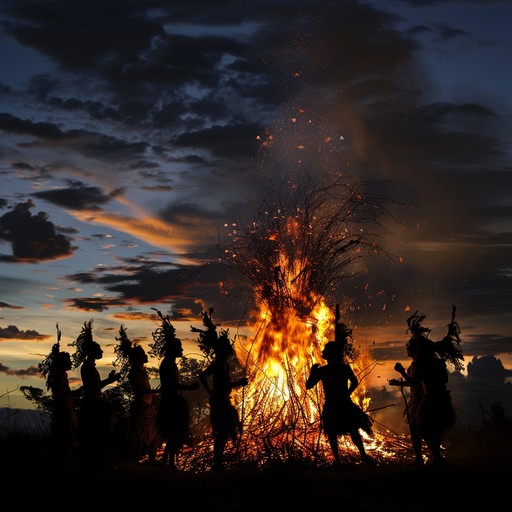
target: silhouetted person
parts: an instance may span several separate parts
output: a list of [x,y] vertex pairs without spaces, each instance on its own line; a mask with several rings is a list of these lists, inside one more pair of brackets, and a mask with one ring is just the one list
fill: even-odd
[[354,444],[358,449],[363,461],[370,464],[374,462],[366,453],[359,429],[365,431],[368,435],[372,435],[372,420],[359,406],[352,401],[351,395],[358,385],[358,380],[350,365],[345,362],[345,355],[346,343],[342,341],[329,341],[325,346],[322,352],[322,356],[328,363],[323,366],[317,363],[311,367],[310,374],[306,382],[306,389],[310,389],[321,382],[323,386],[325,400],[323,406],[321,415],[324,432],[328,439],[334,459],[334,465],[341,465],[338,442],[338,436],[349,434]]
[[201,383],[209,394],[210,414],[210,419],[214,441],[213,470],[224,470],[224,451],[229,440],[236,441],[241,434],[242,427],[238,412],[231,400],[231,392],[235,388],[247,385],[249,380],[245,377],[234,381],[231,380],[231,370],[229,360],[234,353],[234,349],[226,331],[218,337],[211,332],[211,338],[207,341],[213,349],[213,361],[199,376]]
[[157,424],[165,443],[162,462],[174,469],[176,468],[176,456],[178,452],[190,439],[190,421],[189,406],[187,400],[180,394],[182,390],[196,390],[200,387],[198,382],[187,384],[180,382],[180,374],[176,359],[183,356],[182,341],[173,335],[166,340],[163,352],[164,356],[159,366],[160,386],[161,395],[157,418]]
[[83,462],[86,467],[97,468],[103,468],[111,450],[112,414],[108,402],[104,399],[102,390],[106,386],[118,380],[120,376],[113,369],[105,379],[101,379],[100,373],[96,367],[96,361],[103,357],[103,351],[100,345],[92,339],[92,321],[85,323],[81,334],[74,344],[79,348],[75,359],[82,361],[80,370],[82,381],[83,396],[80,409],[79,422],[83,456]]
[[[70,388],[67,372],[73,368],[70,353],[60,351],[58,342],[52,346],[52,351],[40,367],[43,375],[47,375],[46,384],[52,395],[52,414],[50,436],[53,461],[57,469],[65,469],[71,464],[78,439],[78,419],[74,403],[74,393]],[[61,333],[58,329],[59,339]]]
[[405,416],[409,426],[411,442],[415,457],[413,464],[418,465],[423,465],[422,444],[424,440],[431,453],[432,457],[429,463],[436,466],[444,466],[447,462],[441,452],[443,434],[455,425],[455,412],[452,404],[450,392],[447,388],[448,376],[446,361],[450,362],[458,371],[463,368],[461,362],[463,358],[459,345],[459,337],[460,331],[457,323],[453,321],[454,311],[447,336],[438,342],[433,342],[427,338],[431,330],[420,325],[425,317],[416,313],[407,319],[409,327],[407,332],[411,332],[411,337],[406,345],[407,355],[413,359],[406,371],[401,363],[396,363],[394,369],[400,373],[402,380],[392,379],[388,383],[393,386],[410,387],[410,392],[406,402]]
[[143,456],[147,455],[150,462],[155,462],[156,458],[157,450],[161,442],[161,438],[157,429],[156,420],[158,401],[155,395],[160,392],[158,389],[152,389],[150,383],[149,375],[145,365],[148,361],[148,357],[143,347],[139,345],[135,345],[129,349],[128,356],[130,368],[128,374],[128,380],[133,394],[133,398],[130,404],[130,414],[128,436],[131,448],[137,461],[141,460]]

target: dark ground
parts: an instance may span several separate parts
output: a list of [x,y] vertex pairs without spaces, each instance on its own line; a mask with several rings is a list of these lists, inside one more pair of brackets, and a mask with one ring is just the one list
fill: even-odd
[[274,463],[261,467],[248,463],[232,463],[224,472],[211,472],[208,464],[204,471],[172,471],[166,466],[117,461],[101,471],[85,471],[77,461],[67,471],[55,472],[49,463],[46,439],[31,434],[0,431],[0,456],[2,473],[0,488],[4,503],[10,502],[12,510],[30,511],[102,512],[139,511],[143,512],[248,511],[272,512],[293,510],[315,512],[373,511],[377,512],[406,511],[416,512],[497,511],[510,508],[510,494],[512,490],[512,421],[506,416],[495,421],[487,421],[467,432],[454,432],[446,446],[447,466],[440,468],[425,466],[419,468],[408,466],[413,457],[409,447],[392,459],[379,459],[373,467],[362,464],[358,457],[350,459],[340,468],[314,465],[311,461]]
[[197,473],[174,471],[158,465],[134,464],[98,472],[85,473],[80,467],[58,475],[39,464],[28,467],[3,467],[2,489],[4,498],[8,496],[23,510],[43,508],[55,511],[66,510],[110,511],[127,510],[160,511],[173,510],[194,511],[271,511],[297,509],[315,512],[335,510],[344,511],[482,511],[501,510],[509,500],[512,482],[510,466],[470,466],[451,463],[442,468],[412,468],[400,463],[370,466],[352,462],[340,468],[317,468],[285,463],[263,469],[242,466],[230,468],[221,473],[208,471]]
[[344,468],[340,470],[327,469],[319,470],[284,467],[251,472],[234,470],[221,475],[209,473],[197,475],[167,475],[151,471],[133,472],[122,472],[111,477],[110,482],[104,486],[104,493],[112,492],[114,487],[125,493],[123,497],[119,496],[112,503],[143,507],[147,510],[161,510],[164,503],[171,509],[178,507],[189,510],[260,510],[264,511],[297,509],[355,511],[453,511],[496,510],[508,501],[510,495],[511,475],[497,470],[450,467],[439,470],[413,470],[400,467],[362,467],[358,465]]

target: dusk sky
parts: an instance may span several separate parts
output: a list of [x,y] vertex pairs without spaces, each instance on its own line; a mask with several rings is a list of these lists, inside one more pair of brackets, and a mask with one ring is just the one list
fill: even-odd
[[[285,198],[296,183],[328,183],[329,176],[341,174],[347,183],[367,183],[371,191],[391,201],[383,244],[394,258],[375,255],[357,277],[343,280],[333,300],[349,307],[346,320],[354,330],[355,344],[371,350],[379,362],[373,384],[384,387],[394,361],[406,359],[407,317],[417,310],[425,314],[432,340],[443,338],[455,303],[465,361],[496,383],[498,399],[510,391],[512,368],[512,68],[511,2],[507,1],[391,0],[383,2],[280,0],[243,1],[47,0],[0,0],[0,407],[32,407],[17,388],[24,385],[45,386],[36,367],[56,340],[56,322],[62,331],[62,346],[74,340],[87,320],[94,318],[94,337],[105,349],[103,373],[111,369],[119,326],[125,325],[130,338],[147,344],[159,322],[151,307],[171,316],[189,358],[200,354],[189,326],[201,326],[201,309],[214,308],[216,321],[234,333],[247,321],[248,290],[222,264],[218,243],[229,244],[231,232],[254,221],[267,197]],[[72,387],[80,384],[77,372],[71,379]]]

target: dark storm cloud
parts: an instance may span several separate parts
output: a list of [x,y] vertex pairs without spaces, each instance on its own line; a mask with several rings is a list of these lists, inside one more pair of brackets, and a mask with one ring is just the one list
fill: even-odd
[[[401,198],[400,227],[393,227],[387,239],[390,250],[404,258],[401,266],[375,260],[368,264],[368,272],[339,292],[358,295],[365,323],[376,325],[417,302],[457,304],[463,318],[473,314],[491,315],[512,309],[510,205],[510,143],[502,106],[493,98],[472,97],[469,90],[463,99],[436,101],[434,78],[422,64],[422,48],[456,38],[468,44],[482,44],[459,27],[436,23],[406,25],[404,19],[385,11],[386,3],[282,1],[256,2],[137,2],[65,1],[42,2],[13,0],[2,3],[4,30],[21,44],[42,53],[58,64],[57,72],[33,76],[23,102],[34,106],[34,116],[2,114],[0,128],[13,135],[34,137],[41,148],[57,147],[118,165],[112,172],[134,169],[145,190],[184,190],[185,197],[169,193],[169,204],[156,206],[161,219],[209,226],[227,219],[242,222],[254,220],[254,207],[274,181],[293,182],[302,171],[320,179],[326,166],[324,150],[326,134],[340,141],[327,164],[355,179],[398,184],[395,193]],[[217,266],[202,267],[203,288],[190,289],[184,269],[161,270],[147,262],[128,276],[86,273],[74,276],[109,286],[123,298],[142,301],[188,299],[195,293],[209,298],[220,279]],[[260,151],[255,139],[265,129],[274,136],[268,150]],[[70,129],[55,123],[59,115],[70,117],[81,129]],[[202,239],[187,254],[203,261],[205,250]],[[86,193],[79,197],[84,205],[103,205]],[[49,200],[66,202],[57,192],[43,195]],[[440,5],[444,2],[410,1],[410,5]],[[191,193],[180,188],[182,178],[194,189]],[[297,146],[306,145],[299,161]],[[255,161],[262,165],[256,169],[249,167]]]
[[111,199],[111,195],[104,194],[98,187],[88,186],[80,182],[72,182],[70,187],[42,191],[33,193],[32,195],[63,207],[78,210],[99,209],[102,204],[108,203]]
[[36,170],[36,168],[30,164],[26,162],[14,162],[13,161],[12,166],[14,169],[26,170],[33,171],[31,170]]
[[80,1],[71,3],[59,0],[46,2],[30,1],[4,1],[2,11],[12,17],[3,23],[4,29],[29,47],[35,47],[51,56],[70,69],[86,68],[108,60],[114,56],[134,57],[139,49],[148,45],[152,36],[161,32],[160,24],[153,22],[146,17],[141,3],[136,1],[114,0],[107,2],[100,0]]
[[487,355],[491,357],[505,353],[512,354],[512,336],[509,336],[506,332],[502,335],[485,334],[481,335],[467,335],[464,339],[464,344],[467,349],[466,351],[478,357],[486,356]]
[[[7,113],[0,113],[0,129],[8,133],[14,133],[24,135],[30,135],[44,139],[63,139],[65,136],[64,132],[53,123],[47,122],[34,122],[29,120],[25,120]],[[73,134],[68,134],[67,138],[74,138],[77,136],[76,132]]]
[[490,381],[499,381],[503,382],[508,378],[512,377],[512,370],[505,369],[500,359],[492,355],[485,355],[480,357],[476,356],[467,364],[468,376],[475,379],[482,379]]
[[48,215],[41,211],[32,216],[30,209],[36,206],[30,199],[24,203],[20,203],[0,217],[0,238],[11,243],[12,251],[12,257],[8,256],[2,257],[2,261],[28,261],[35,262],[56,259],[71,256],[75,248],[67,237],[56,232],[55,225],[48,219]]
[[458,29],[442,24],[437,23],[433,25],[437,30],[438,36],[437,41],[445,41],[462,37],[468,37],[469,33],[466,31]]
[[115,298],[103,297],[99,298],[95,297],[93,298],[76,298],[68,299],[64,301],[66,306],[75,309],[82,311],[93,311],[102,312],[110,309],[116,307],[124,307],[128,304],[123,300]]
[[[184,90],[185,86],[199,86],[212,90],[229,87],[226,80],[221,78],[222,59],[227,55],[248,61],[249,55],[245,44],[240,42],[241,38],[205,35],[166,34],[162,27],[165,22],[163,6],[158,5],[160,18],[152,21],[138,2],[120,2],[123,15],[112,16],[113,5],[97,2],[76,2],[71,10],[65,2],[51,2],[42,7],[33,2],[7,3],[3,10],[10,18],[4,21],[4,29],[23,44],[43,52],[59,63],[63,68],[77,73],[86,72],[89,81],[99,80],[116,100],[106,103],[96,100],[85,101],[80,98],[69,99],[69,89],[65,92],[66,99],[59,100],[54,80],[48,77],[39,76],[40,86],[32,90],[38,100],[57,108],[75,110],[82,109],[97,119],[122,120],[126,123],[136,123],[153,118],[162,128],[186,122],[181,115],[194,111],[208,119],[212,116],[206,105],[216,105],[214,109],[223,116],[237,98],[232,95],[214,94],[211,100],[198,99]],[[260,80],[250,78],[246,67],[243,80],[240,70],[233,78],[233,87],[244,87],[245,95]],[[167,99],[157,107],[154,101],[165,88]],[[169,17],[170,23],[179,23],[179,18],[172,12]],[[101,27],[108,27],[108,37],[102,37]],[[88,18],[102,21],[93,23],[87,25]],[[77,25],[81,28],[76,32],[69,28]],[[236,2],[229,8],[239,10]],[[215,11],[224,6],[216,6]],[[130,36],[125,37],[128,29]],[[52,38],[46,37],[51,32]]]
[[40,341],[49,338],[49,335],[41,334],[34,330],[21,330],[16,326],[10,325],[4,328],[0,327],[0,339],[12,339],[35,340]]
[[[231,281],[227,267],[221,264],[212,263],[196,266],[164,265],[159,261],[148,259],[127,259],[118,270],[114,267],[97,269],[92,272],[71,274],[65,277],[70,281],[81,284],[99,284],[112,293],[117,293],[119,304],[132,305],[137,304],[150,306],[155,303],[162,302],[172,304],[173,315],[177,318],[190,316],[190,312],[198,315],[203,307],[215,306],[225,321],[240,320],[240,312],[247,308],[248,299],[239,288],[242,284]],[[83,309],[88,308],[101,310],[112,306],[111,299],[94,299],[69,299],[67,303]],[[173,267],[166,270],[166,266]]]
[[0,113],[0,130],[10,134],[30,135],[38,139],[20,144],[25,147],[44,147],[51,143],[52,148],[58,143],[69,149],[73,148],[79,153],[92,158],[103,158],[107,160],[116,160],[122,157],[127,158],[143,154],[148,145],[146,142],[127,142],[115,137],[83,130],[63,130],[53,123],[45,122],[36,122],[22,119],[7,113]]
[[13,369],[6,366],[0,363],[0,373],[4,373],[8,375],[24,378],[25,377],[40,376],[40,369],[36,366],[31,366],[25,369]]
[[261,127],[248,124],[246,125],[220,126],[214,126],[198,132],[185,134],[177,138],[173,143],[179,147],[190,147],[206,149],[216,158],[233,159],[237,161],[241,159],[247,159],[256,154],[259,146],[256,138],[261,132]]
[[0,301],[0,309],[6,308],[7,309],[24,309],[24,308],[20,306],[16,306],[3,302]]
[[[132,163],[129,164],[128,168],[129,168],[133,170],[140,169],[145,169],[147,173],[155,172],[159,172],[159,164],[155,162],[143,160],[139,160],[139,161]],[[161,177],[164,178],[169,179],[168,175],[167,177],[162,171]]]
[[[157,271],[151,268],[152,264],[124,267],[124,275],[117,273],[115,268],[105,269],[95,273],[82,273],[66,276],[69,280],[83,284],[97,283],[103,285],[108,291],[117,293],[127,301],[133,300],[142,303],[151,303],[183,297],[188,297],[200,272],[197,268],[184,266],[165,271]],[[210,286],[208,283],[203,286]]]

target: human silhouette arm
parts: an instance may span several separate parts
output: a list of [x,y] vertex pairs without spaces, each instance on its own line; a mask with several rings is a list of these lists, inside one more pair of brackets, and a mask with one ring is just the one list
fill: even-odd
[[107,377],[100,382],[101,389],[102,389],[109,384],[110,384],[119,380],[120,378],[120,373],[117,373],[114,369],[112,370],[111,370]]
[[357,387],[359,384],[359,382],[351,367],[349,365],[348,367],[348,376],[349,382],[348,393],[349,397]]
[[214,367],[210,366],[203,371],[199,374],[199,380],[201,384],[205,389],[209,395],[211,395],[213,391],[212,387],[210,385],[208,377],[213,373],[213,368]]
[[395,371],[396,371],[402,376],[401,380],[396,379],[392,379],[388,380],[389,385],[394,386],[411,386],[411,380],[406,371],[404,367],[401,363],[397,362],[394,367]]
[[313,364],[310,370],[310,374],[306,381],[306,389],[310,389],[316,385],[319,382],[320,378],[320,374],[319,370],[321,365],[318,363],[314,363],[316,364]]

